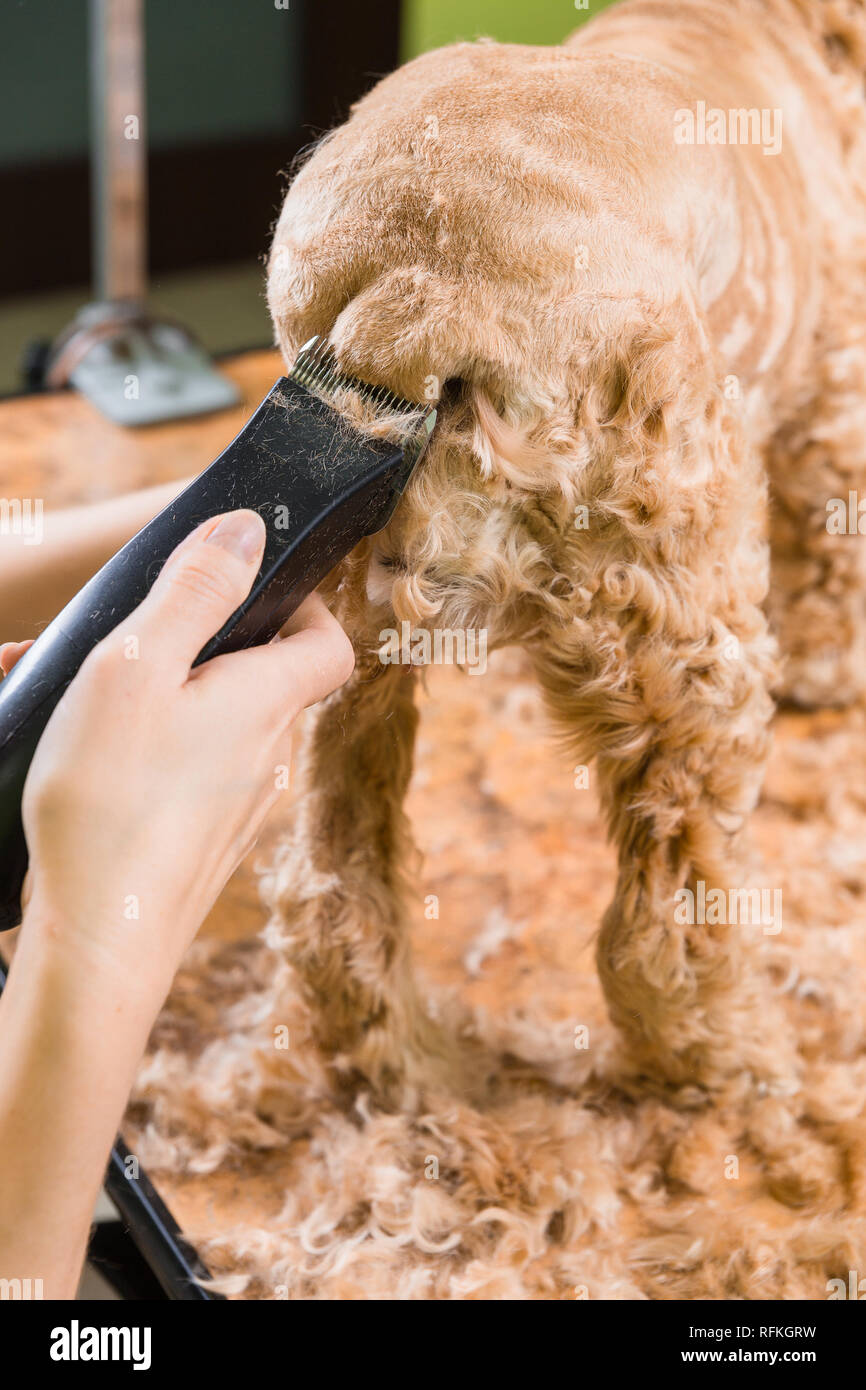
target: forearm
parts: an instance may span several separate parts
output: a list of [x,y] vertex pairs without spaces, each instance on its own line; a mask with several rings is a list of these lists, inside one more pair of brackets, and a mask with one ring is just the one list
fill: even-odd
[[0,637],[5,641],[21,641],[38,633],[106,561],[185,487],[188,479],[163,484],[87,505],[44,511],[39,526],[32,526],[30,535],[4,535],[0,544]]
[[84,1258],[93,1210],[110,1151],[159,1002],[143,999],[75,968],[35,922],[25,920],[13,966],[0,1005],[0,1278],[42,1280],[45,1298],[73,1298]]

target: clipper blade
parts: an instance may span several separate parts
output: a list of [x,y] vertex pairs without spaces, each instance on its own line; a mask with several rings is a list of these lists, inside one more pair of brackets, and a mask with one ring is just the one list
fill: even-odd
[[413,466],[420,456],[435,425],[437,411],[435,405],[429,404],[420,405],[406,400],[385,387],[377,387],[344,373],[339,369],[333,350],[323,337],[316,335],[301,347],[288,376],[327,403],[335,405],[339,394],[344,391],[355,394],[380,415],[397,417],[395,424],[399,429],[404,423],[408,432],[402,442],[406,462]]

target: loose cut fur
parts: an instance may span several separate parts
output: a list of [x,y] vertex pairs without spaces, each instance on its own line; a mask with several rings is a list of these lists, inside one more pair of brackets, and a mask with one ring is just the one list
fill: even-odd
[[[556,50],[467,43],[424,56],[382,81],[314,154],[290,187],[273,242],[268,301],[286,358],[312,333],[328,334],[345,370],[419,400],[441,388],[438,430],[388,529],[351,555],[325,589],[357,648],[355,677],[320,708],[308,734],[297,826],[263,880],[272,918],[264,940],[279,969],[257,1005],[268,1018],[296,1009],[310,1040],[299,1074],[246,1047],[206,1055],[193,1088],[205,1134],[216,1088],[229,1087],[249,1144],[282,1142],[328,1097],[335,1154],[346,1157],[350,1124],[360,1166],[337,1182],[364,1188],[362,1152],[412,1143],[410,1125],[436,1126],[460,1176],[458,1201],[394,1180],[390,1221],[393,1250],[463,1250],[461,1272],[400,1275],[406,1296],[522,1296],[526,1253],[583,1241],[651,1134],[686,1136],[677,1112],[701,1106],[700,1133],[746,1105],[751,1134],[778,1183],[822,1189],[821,1157],[798,1126],[807,1079],[803,1051],[750,935],[720,924],[677,922],[673,904],[682,888],[734,889],[743,882],[745,834],[770,750],[771,691],[801,703],[852,704],[863,694],[866,615],[863,539],[827,534],[826,502],[866,485],[866,9],[860,0],[626,0]],[[421,997],[408,946],[405,900],[417,883],[417,862],[404,809],[417,723],[413,673],[380,662],[380,631],[404,620],[421,627],[486,629],[490,649],[518,645],[526,652],[571,761],[593,762],[617,862],[616,889],[601,925],[596,959],[608,1009],[622,1040],[614,1070],[619,1093],[654,1099],[624,1140],[611,1096],[554,1120],[545,1101],[526,1092],[503,1130],[485,1111],[502,1059],[471,1017],[433,1012]],[[782,111],[782,149],[768,157],[759,145],[676,145],[676,114],[700,101],[716,108]],[[577,1182],[558,1227],[515,1149],[520,1132],[570,1147]],[[480,1163],[479,1193],[513,1183],[492,1205],[509,1233],[479,1273],[470,1222],[486,1220],[467,1194]],[[366,1225],[356,1243],[319,1207],[312,1249],[380,1261],[381,1244]],[[614,1256],[599,1255],[598,1280],[607,1297],[641,1296]],[[363,1129],[345,1116],[364,1094]],[[596,1191],[581,1216],[580,1182]]]

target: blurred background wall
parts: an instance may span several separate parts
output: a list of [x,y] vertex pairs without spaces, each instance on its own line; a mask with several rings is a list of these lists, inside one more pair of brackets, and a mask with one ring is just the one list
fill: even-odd
[[[573,0],[378,0],[365,6],[351,0],[241,0],[145,0],[151,298],[156,307],[189,323],[213,353],[268,343],[270,330],[262,294],[262,262],[291,161],[312,138],[346,116],[350,104],[400,61],[449,42],[486,35],[505,42],[555,44],[611,0],[589,0],[589,9],[577,9]],[[5,0],[0,10],[0,346],[0,393],[17,389],[21,355],[29,341],[53,337],[90,296],[90,237],[88,0],[67,0],[47,7],[43,0]]]

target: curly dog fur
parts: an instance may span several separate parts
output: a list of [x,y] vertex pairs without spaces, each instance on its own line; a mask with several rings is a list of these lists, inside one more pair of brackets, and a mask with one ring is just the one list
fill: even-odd
[[[466,1195],[520,1165],[516,1134],[545,1129],[530,1087],[509,1136],[483,1113],[499,1071],[495,1047],[465,1015],[428,1007],[411,968],[405,901],[417,889],[416,858],[404,806],[413,766],[417,675],[380,661],[381,630],[395,626],[487,629],[489,647],[521,646],[571,758],[592,764],[616,856],[616,887],[598,936],[598,972],[622,1048],[605,1073],[623,1093],[663,1106],[626,1135],[606,1105],[562,1112],[547,1141],[568,1150],[596,1186],[587,1212],[614,1202],[610,1164],[592,1156],[596,1144],[634,1173],[651,1129],[688,1146],[677,1111],[700,1106],[710,1129],[750,1096],[748,1132],[782,1187],[812,1154],[796,1123],[804,1084],[804,1049],[758,961],[763,943],[739,927],[679,924],[673,907],[678,889],[735,889],[743,880],[747,828],[768,762],[774,693],[802,705],[856,703],[866,678],[866,548],[860,538],[828,535],[826,501],[866,487],[866,5],[855,0],[623,0],[557,50],[470,43],[425,55],[382,81],[315,150],[289,189],[271,248],[268,295],[278,341],[288,360],[312,333],[328,334],[345,369],[418,400],[441,386],[439,421],[430,448],[386,531],[358,548],[325,590],[356,645],[356,674],[309,722],[297,825],[266,874],[268,974],[249,1017],[303,1020],[311,1044],[301,1060],[228,1049],[217,1082],[188,1082],[215,1165],[228,1146],[217,1101],[229,1088],[237,1138],[252,1147],[301,1131],[327,1095],[336,1154],[348,1152],[340,1124],[361,1095],[367,1144],[380,1153],[404,1115],[426,1115],[463,1173],[462,1215],[479,1210]],[[676,112],[706,107],[782,111],[782,149],[768,156],[759,144],[675,144]],[[442,1296],[519,1296],[520,1277],[500,1246],[496,1276],[443,1275]],[[402,1245],[438,1225],[429,1189],[401,1223]],[[760,1271],[714,1272],[704,1296],[755,1290]],[[613,1297],[642,1296],[601,1254],[597,1286]],[[182,1078],[163,1054],[141,1095],[167,1094]],[[260,1272],[281,1241],[263,1237],[247,1260]],[[428,1296],[427,1276],[404,1274],[404,1296]],[[670,1261],[688,1258],[658,1236]],[[404,1150],[426,1141],[399,1131]],[[561,1279],[533,1291],[556,1297]]]

